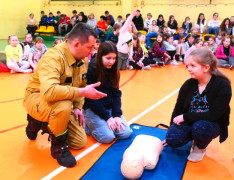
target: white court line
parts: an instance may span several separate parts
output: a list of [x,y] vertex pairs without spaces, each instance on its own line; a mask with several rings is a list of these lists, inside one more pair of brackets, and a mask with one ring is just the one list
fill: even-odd
[[[177,89],[159,101],[141,113],[129,121],[128,122],[129,126],[131,124],[149,112],[155,108],[168,99],[179,91],[179,88]],[[93,145],[86,150],[81,153],[75,157],[76,161],[77,161],[95,149],[101,145],[101,143],[97,143]],[[60,166],[60,167],[56,169],[52,172],[40,180],[49,180],[51,179],[60,173],[64,170],[66,169],[66,167]]]

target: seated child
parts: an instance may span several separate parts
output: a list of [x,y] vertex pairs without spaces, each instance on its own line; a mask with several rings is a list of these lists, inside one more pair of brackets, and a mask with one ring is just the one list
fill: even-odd
[[147,37],[147,46],[149,50],[150,48],[150,39],[153,37],[157,37],[157,32],[159,31],[159,27],[157,25],[157,21],[156,20],[152,20],[152,25],[149,26]]
[[119,15],[116,22],[114,23],[116,24],[120,24],[118,25],[122,26],[123,20],[122,21],[122,17],[123,16]]
[[36,66],[39,61],[40,60],[42,56],[47,50],[46,46],[44,45],[44,41],[41,37],[37,37],[36,36],[34,45],[30,50],[29,58],[28,60],[30,64],[33,69],[34,72],[36,67]]
[[174,58],[176,51],[176,47],[174,43],[173,42],[173,35],[169,34],[167,34],[166,41],[164,41],[164,45],[168,54],[170,55],[170,60],[171,58],[170,64],[173,65],[178,65],[178,64]]
[[194,43],[195,37],[191,34],[189,34],[186,38],[187,40],[184,44],[184,48],[185,54],[189,48],[191,48]]
[[216,53],[217,45],[215,41],[215,37],[211,36],[210,38],[209,36],[209,42],[208,40],[209,46],[209,48],[212,52],[214,55]]
[[133,42],[130,48],[129,59],[130,70],[131,69],[140,69],[144,70],[144,69],[148,70],[152,68],[150,66],[150,62],[147,57],[146,59],[144,56],[144,52],[140,44],[140,41],[136,35],[133,35]]
[[113,32],[114,32],[114,28],[109,24],[111,23],[110,20],[107,20],[106,23],[107,29],[106,30],[102,30],[102,31],[104,35],[104,36],[101,40],[101,42],[104,42],[108,33]]
[[152,55],[155,59],[156,57],[156,61],[162,61],[166,64],[170,59],[171,58],[170,56],[165,49],[164,45],[163,41],[164,43],[164,38],[162,34],[158,34],[157,37],[156,41],[154,43],[152,50]]
[[218,34],[217,38],[216,36],[216,44],[219,46],[222,40],[227,34],[225,31],[220,31]]
[[216,53],[216,57],[218,58],[219,63],[219,67],[225,68],[229,68],[230,70],[234,69],[234,47],[231,46],[230,43],[231,45],[231,40],[229,36],[226,36],[221,42],[217,49]]
[[96,30],[99,38],[101,35],[103,35],[103,31],[106,31],[107,30],[106,21],[105,23],[106,17],[102,15],[101,17],[100,15],[100,19],[97,23]]
[[111,32],[106,35],[106,39],[105,40],[111,41],[116,45],[118,41],[119,30],[120,30],[122,26],[117,23],[118,24],[116,24],[113,26],[114,30],[114,32]]
[[186,34],[183,27],[180,27],[179,29],[179,33],[174,36],[174,40],[178,40],[179,35],[182,35],[183,34],[186,38],[187,34],[187,32]]
[[185,52],[184,48],[184,44],[186,36],[184,34],[180,34],[177,41],[176,39],[174,42],[176,45],[177,43],[176,48],[176,52],[175,59],[181,61],[185,60],[184,59]]
[[21,43],[20,44],[23,50],[23,55],[22,60],[28,61],[26,60],[28,60],[29,52],[30,54],[30,49],[33,45],[32,39],[32,35],[29,33],[25,35],[25,41]]
[[96,39],[96,42],[92,53],[90,53],[90,59],[88,56],[88,58],[90,61],[94,59],[95,59],[97,53],[100,45],[101,43],[102,42],[98,39]]
[[204,49],[205,48],[209,48],[209,44],[208,41],[204,41],[203,44]]
[[201,39],[197,39],[194,41],[194,45],[190,48],[188,50],[185,54],[184,63],[186,65],[188,65],[188,57],[192,51],[198,48],[201,48],[203,45],[203,41]]
[[7,65],[10,70],[11,68],[11,73],[21,72],[24,73],[28,73],[33,71],[30,68],[29,70],[30,64],[26,61],[22,61],[22,59],[23,53],[22,48],[19,43],[18,38],[16,35],[13,35],[8,37],[8,41],[9,45],[7,45],[5,49],[6,55],[6,61],[7,61],[6,65]]
[[53,43],[52,47],[53,46],[54,47],[59,44],[63,43],[63,40],[61,39],[56,39]]
[[[191,35],[196,39],[200,38],[199,37],[198,32],[199,31],[198,28],[194,27],[192,27],[191,30]],[[187,37],[185,41],[189,40],[188,39],[188,37]]]

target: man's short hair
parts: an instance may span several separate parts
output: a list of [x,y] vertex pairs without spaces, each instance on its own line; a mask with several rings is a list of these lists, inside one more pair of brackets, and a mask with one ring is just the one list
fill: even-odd
[[44,14],[46,12],[42,11],[41,10],[41,14]]
[[78,39],[81,43],[82,44],[87,43],[89,40],[89,36],[93,36],[93,37],[97,38],[97,33],[92,27],[87,24],[83,23],[79,22],[81,23],[76,24],[69,33],[67,39],[68,42],[70,42],[74,40],[74,39]]
[[72,11],[73,15],[75,12],[77,15],[77,11],[75,10]]
[[109,11],[105,11],[105,14],[109,14]]
[[57,15],[58,13],[62,14],[61,13],[60,11],[57,11]]

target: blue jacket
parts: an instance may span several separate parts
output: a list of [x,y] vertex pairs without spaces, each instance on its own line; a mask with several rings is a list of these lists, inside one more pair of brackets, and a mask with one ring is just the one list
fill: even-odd
[[[108,70],[106,70],[106,76],[103,87],[102,85],[96,88],[97,90],[107,94],[108,96],[99,100],[94,100],[87,98],[85,98],[84,110],[85,109],[90,108],[93,112],[100,116],[102,119],[107,120],[112,117],[117,117],[121,117],[122,113],[121,106],[121,91],[119,90],[119,86],[118,88],[114,88],[110,86],[110,81],[108,75]],[[97,77],[95,71],[96,67],[95,66],[95,60],[91,60],[88,67],[87,78],[87,85],[92,84],[97,82]],[[107,110],[108,109],[112,109],[112,116],[111,116]]]
[[[179,34],[177,34],[174,36],[174,40],[177,40],[179,36]],[[186,36],[187,36],[187,33],[184,32],[183,34]]]

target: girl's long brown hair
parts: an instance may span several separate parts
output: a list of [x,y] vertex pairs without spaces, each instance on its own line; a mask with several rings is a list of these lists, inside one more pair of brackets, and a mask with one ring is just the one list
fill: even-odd
[[[111,85],[113,88],[117,88],[119,85],[120,75],[118,65],[118,52],[116,46],[110,41],[106,41],[102,43],[101,43],[96,56],[95,63],[95,70],[97,78],[97,80],[101,82],[101,86],[103,86],[105,81],[106,76],[108,76],[110,80]],[[110,53],[115,53],[116,55],[116,60],[112,67],[111,68],[106,70],[103,64],[102,60],[103,56],[104,56]]]
[[225,36],[221,41],[219,45],[218,46],[218,47],[222,45],[223,45],[224,48],[223,42],[227,39],[229,39],[230,40],[229,51],[229,57],[231,54],[231,47],[230,49],[231,44],[231,38],[229,36]]
[[218,64],[218,60],[217,59],[209,49],[203,48],[197,48],[191,52],[189,56],[195,57],[194,58],[194,59],[198,64],[203,65],[209,65],[210,67],[210,71],[211,75],[215,75],[216,76],[221,77],[229,81],[230,83],[230,79],[221,71],[217,68]]
[[[162,42],[160,44],[157,40],[157,38],[155,41],[153,45],[154,47],[156,43],[157,44],[161,47],[159,48],[164,47],[164,39],[165,39],[163,35],[160,33],[158,33],[157,37],[160,36],[162,37]],[[166,35],[165,34],[165,36],[166,36]]]

